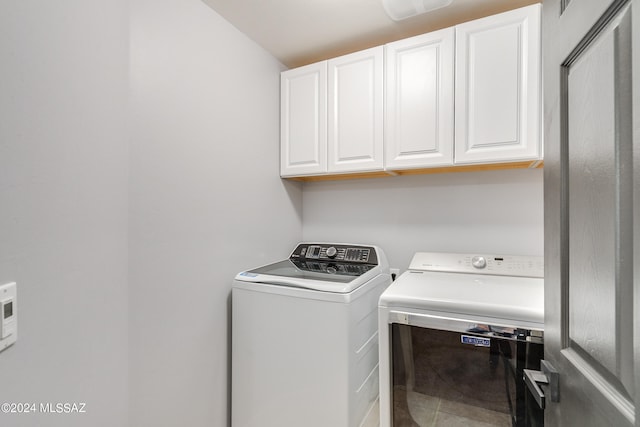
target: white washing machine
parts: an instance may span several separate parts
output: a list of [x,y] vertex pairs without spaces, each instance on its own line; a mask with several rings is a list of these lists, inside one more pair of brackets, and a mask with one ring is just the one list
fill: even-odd
[[379,388],[378,359],[378,299],[391,280],[386,258],[380,247],[352,244],[300,243],[288,259],[238,274],[232,287],[232,427],[358,427],[376,402]]
[[415,253],[408,270],[389,286],[381,296],[379,305],[380,355],[380,427],[402,426],[462,425],[511,426],[543,426],[543,411],[528,390],[523,377],[524,369],[539,370],[543,352],[544,308],[544,272],[543,257],[504,256],[439,253]]

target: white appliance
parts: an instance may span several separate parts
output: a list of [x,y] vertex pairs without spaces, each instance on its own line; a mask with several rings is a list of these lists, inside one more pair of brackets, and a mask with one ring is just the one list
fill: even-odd
[[404,425],[420,426],[433,425],[494,425],[527,426],[543,425],[543,413],[527,390],[523,375],[524,368],[539,370],[543,352],[544,308],[544,272],[543,257],[504,256],[439,253],[415,253],[409,268],[381,296],[379,304],[380,358],[380,405],[381,427]]
[[381,293],[391,282],[388,263],[382,250],[374,246],[347,244],[300,243],[288,259],[238,274],[232,287],[232,427],[358,427],[376,402],[379,390],[377,305]]

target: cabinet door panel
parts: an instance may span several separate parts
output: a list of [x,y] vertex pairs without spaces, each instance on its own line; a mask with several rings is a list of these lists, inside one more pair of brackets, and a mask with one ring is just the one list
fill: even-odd
[[451,28],[403,40],[386,45],[386,66],[385,161],[385,168],[395,169],[453,164],[454,122],[453,100],[454,96],[453,74],[454,70],[454,29]]
[[456,58],[455,163],[495,162],[539,158],[541,153],[540,118],[540,5],[533,5],[528,7],[462,24],[456,27]]
[[381,170],[383,166],[382,128],[383,112],[383,48],[381,46],[330,60],[328,64],[329,105],[328,110],[328,172],[344,172]]
[[327,169],[326,164],[326,148],[327,140],[326,125],[326,99],[327,61],[284,72],[281,76],[281,176],[291,176],[324,173]]

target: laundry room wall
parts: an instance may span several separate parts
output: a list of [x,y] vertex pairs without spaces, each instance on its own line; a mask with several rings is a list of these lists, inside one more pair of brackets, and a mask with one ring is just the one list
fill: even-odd
[[[127,247],[128,136],[127,123],[128,81],[128,1],[71,0],[67,1],[22,0],[0,2],[0,284],[17,281],[18,341],[0,354],[0,403],[30,404],[28,413],[0,413],[0,427],[110,427],[126,425],[128,402],[127,380],[128,364]],[[74,404],[84,413],[60,414],[42,412],[39,405]]]
[[383,247],[392,267],[406,269],[414,253],[420,251],[460,252],[532,255],[543,255],[543,170],[504,170],[389,177],[385,178],[305,183],[303,189],[303,236],[305,240],[323,240],[371,243]]
[[131,427],[228,426],[229,355],[229,297],[233,277],[240,271],[284,258],[301,238],[301,185],[279,179],[279,83],[280,63],[199,0],[132,0],[131,31],[132,142],[131,150],[130,237],[130,271]]

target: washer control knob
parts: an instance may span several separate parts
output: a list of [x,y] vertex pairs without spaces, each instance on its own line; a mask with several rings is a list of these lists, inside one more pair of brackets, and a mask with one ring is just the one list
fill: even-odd
[[474,256],[471,261],[473,266],[474,267],[478,269],[482,269],[486,267],[486,260],[484,257],[480,256]]
[[332,247],[327,248],[326,253],[326,254],[329,258],[333,258],[337,255],[337,251],[335,247],[332,246]]

